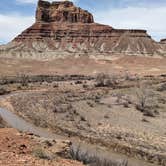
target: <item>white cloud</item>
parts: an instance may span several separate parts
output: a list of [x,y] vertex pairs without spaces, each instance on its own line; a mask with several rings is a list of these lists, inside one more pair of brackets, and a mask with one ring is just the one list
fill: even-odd
[[0,14],[0,41],[1,43],[10,41],[11,40],[32,24],[34,21],[34,17],[26,16],[27,17],[16,14],[12,15],[4,15]]
[[166,7],[154,7],[150,8],[134,7],[129,7],[127,8],[111,9],[108,11],[96,12],[95,17],[96,17],[96,21],[101,23],[108,24],[114,27],[115,28],[119,28],[140,29],[144,29],[148,30],[148,33],[158,40],[160,37],[162,38],[166,37],[166,22],[164,21],[165,19],[166,11]]

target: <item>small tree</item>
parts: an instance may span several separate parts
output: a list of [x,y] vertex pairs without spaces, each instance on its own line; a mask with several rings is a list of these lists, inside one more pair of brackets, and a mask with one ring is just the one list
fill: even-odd
[[137,88],[136,92],[138,103],[137,105],[142,109],[140,110],[144,110],[146,108],[148,99],[150,96],[149,92],[145,87],[141,86],[142,87]]
[[19,76],[20,80],[21,86],[25,86],[23,87],[28,86],[29,79],[28,75],[22,74]]
[[96,86],[101,87],[114,87],[117,83],[117,77],[114,75],[110,75],[102,73],[101,73],[97,75],[96,80],[96,84],[97,82]]
[[137,103],[136,108],[142,112],[145,114],[143,115],[151,116],[155,116],[155,112],[157,112],[153,109],[155,108],[157,104],[156,105],[156,101],[154,97],[154,92],[153,94],[152,90],[148,89],[150,88],[144,85],[141,85],[137,88],[136,93],[137,99]]

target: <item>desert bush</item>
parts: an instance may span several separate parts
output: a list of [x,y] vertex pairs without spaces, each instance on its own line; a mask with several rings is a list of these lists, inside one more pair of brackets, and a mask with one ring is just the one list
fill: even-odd
[[166,91],[166,83],[165,83],[161,85],[157,90],[160,91]]
[[129,108],[130,107],[128,102],[127,101],[123,103],[123,105],[125,108]]
[[25,86],[23,87],[28,86],[29,78],[28,76],[24,74],[21,74],[19,75],[21,86]]
[[145,118],[143,118],[142,121],[143,122],[149,123],[149,121]]
[[106,119],[109,119],[110,118],[109,115],[104,115],[105,120]]
[[79,80],[75,81],[76,86],[78,84],[82,84],[83,82]]
[[157,111],[155,110],[157,106],[156,101],[154,96],[155,96],[152,90],[150,89],[149,88],[149,87],[142,85],[138,87],[136,91],[137,100],[136,109],[144,113],[145,116],[155,117]]
[[79,161],[83,163],[84,164],[89,164],[93,162],[94,162],[93,157],[89,156],[88,152],[86,151],[87,152],[83,152],[81,151],[81,147],[79,144],[75,149],[72,145],[70,148],[70,157],[71,159]]
[[155,117],[156,115],[155,111],[147,108],[144,110],[144,116]]
[[125,72],[124,75],[124,79],[127,81],[134,81],[139,80],[139,76],[136,74],[134,75],[128,72]]
[[109,159],[98,157],[100,156],[94,155],[92,153],[92,155],[87,151],[82,152],[80,145],[74,148],[73,146],[71,147],[70,148],[70,157],[71,159],[79,161],[86,165],[93,166],[128,166],[128,161],[124,160],[121,162],[117,161],[113,161]]
[[117,97],[116,101],[119,105],[123,99],[123,96],[125,96],[121,93],[117,93],[116,96]]
[[127,80],[132,80],[132,77],[130,73],[129,72],[125,72],[124,75],[124,79]]
[[8,83],[7,77],[3,76],[2,76],[0,80],[0,84],[4,85]]
[[58,88],[59,87],[58,83],[54,83],[56,84],[53,84],[53,88]]
[[50,156],[41,148],[37,148],[33,150],[33,155],[38,158],[43,159],[45,159],[50,160]]
[[105,159],[95,158],[95,162],[89,165],[92,166],[128,166],[128,161],[126,160],[121,161],[123,162],[118,161],[120,162],[116,161],[112,161],[109,159]]
[[116,86],[118,82],[117,81],[117,77],[114,75],[111,76],[107,74],[101,73],[97,75],[96,80],[96,85],[94,86],[99,87],[115,87]]
[[86,120],[84,116],[80,116],[80,120],[85,122]]
[[87,101],[87,103],[90,107],[94,107],[94,102],[90,101]]
[[10,92],[5,89],[6,88],[0,87],[0,88],[0,95],[4,95],[9,93]]
[[6,125],[4,124],[6,124],[0,115],[0,128],[4,128]]
[[88,88],[88,85],[84,83],[82,86],[84,87],[82,88],[86,88],[84,89]]

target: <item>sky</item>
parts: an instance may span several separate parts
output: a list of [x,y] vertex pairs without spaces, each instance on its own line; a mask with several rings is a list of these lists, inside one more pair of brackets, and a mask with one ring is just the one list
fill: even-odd
[[[163,38],[166,38],[166,0],[72,0],[76,5],[93,13],[96,22],[106,24],[111,26],[115,28],[136,29],[146,29],[153,38],[158,41]],[[0,11],[0,44],[4,44],[10,41],[24,30],[33,24],[35,20],[35,13],[37,2],[37,0],[1,0]],[[59,1],[61,0],[56,0]]]

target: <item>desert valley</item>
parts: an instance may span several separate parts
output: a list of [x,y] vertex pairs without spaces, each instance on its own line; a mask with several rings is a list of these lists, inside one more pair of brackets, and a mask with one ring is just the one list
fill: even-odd
[[7,44],[0,46],[0,165],[5,166],[20,166],[24,165],[31,166],[84,166],[82,165],[94,166],[166,166],[166,39],[163,39],[159,42],[155,41],[145,30],[133,29],[116,29],[111,26],[96,23],[92,14],[87,11],[75,6],[73,2],[67,1],[60,1],[50,2],[39,0],[37,6],[35,23],[20,34]]

